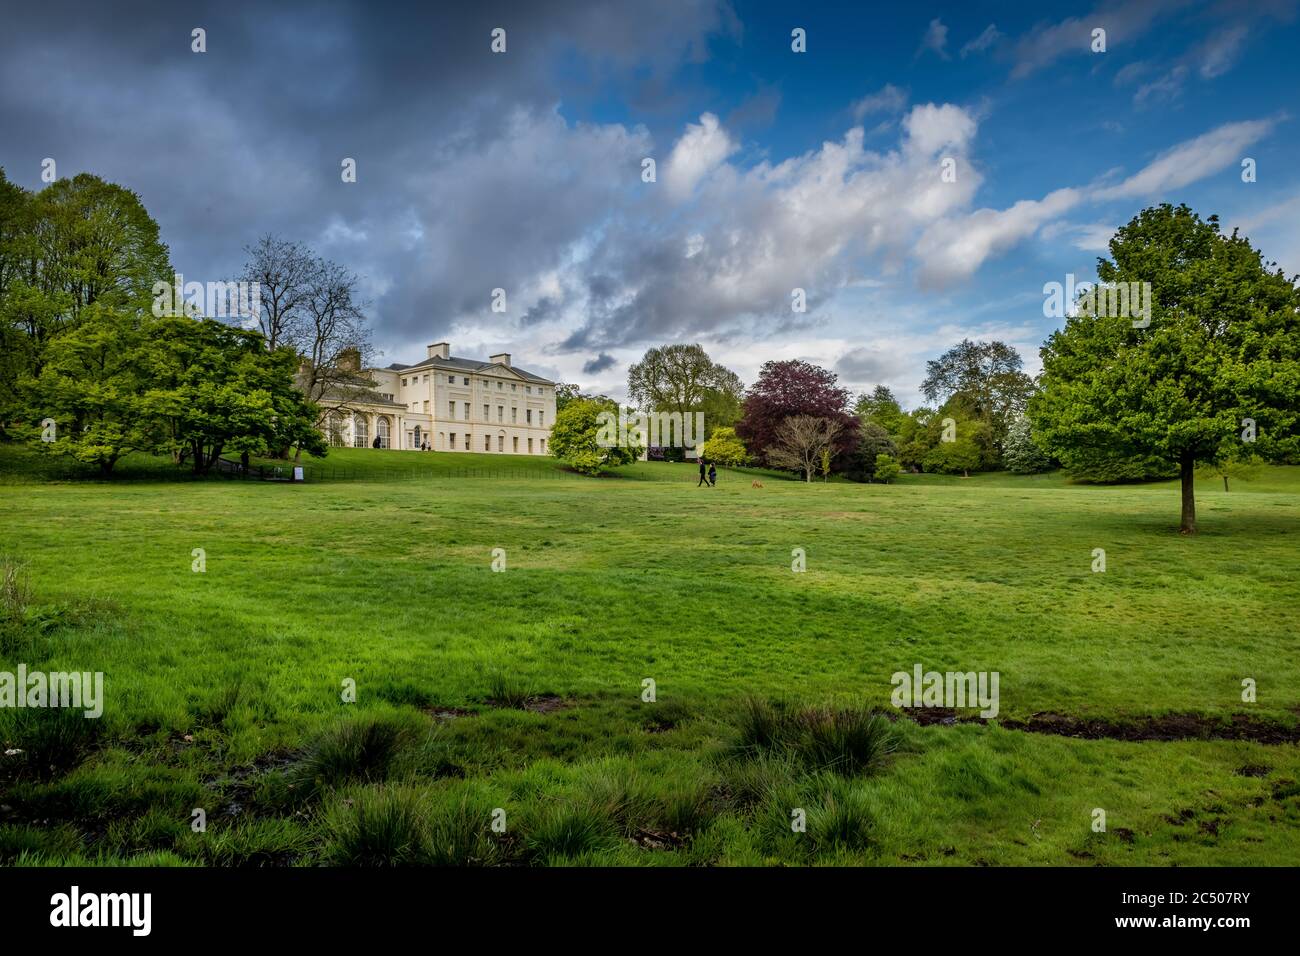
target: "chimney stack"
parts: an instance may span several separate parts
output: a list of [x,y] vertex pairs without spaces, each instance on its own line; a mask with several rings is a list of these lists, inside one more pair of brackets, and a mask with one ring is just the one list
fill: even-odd
[[431,359],[436,358],[449,359],[449,343],[445,342],[431,344],[427,347],[428,351],[427,358]]
[[489,362],[500,364],[508,368],[511,368],[511,358],[510,353],[499,353],[494,355],[489,355]]

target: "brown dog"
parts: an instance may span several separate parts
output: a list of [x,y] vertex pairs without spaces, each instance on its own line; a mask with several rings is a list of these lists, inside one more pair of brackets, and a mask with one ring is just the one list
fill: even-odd
[[762,481],[755,480],[751,482],[751,488],[762,488],[763,486]]

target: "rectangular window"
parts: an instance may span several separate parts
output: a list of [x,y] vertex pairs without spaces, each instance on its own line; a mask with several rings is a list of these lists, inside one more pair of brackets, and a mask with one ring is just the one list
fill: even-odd
[[451,400],[448,404],[448,418],[454,420],[455,418],[455,402]]
[[533,439],[530,437],[528,440],[528,453],[531,454],[533,453]]
[[498,439],[498,452],[504,452],[504,436],[499,434]]
[[471,437],[470,433],[466,433],[465,437],[464,448],[467,451],[471,450]]
[[512,382],[511,387],[512,391],[516,391],[517,389],[517,384]]
[[513,446],[513,452],[517,454],[519,449],[519,440],[517,436],[512,438]]
[[483,419],[485,422],[490,420],[490,408],[488,404],[483,405],[484,412]]
[[538,423],[539,427],[544,425],[543,424],[544,411],[540,410],[538,412]]
[[456,433],[450,433],[450,447],[454,450],[456,446],[456,440],[457,436]]
[[499,423],[503,422],[504,406],[498,406],[498,421]]
[[540,443],[540,449],[543,454],[547,453],[546,452],[546,440],[541,438]]
[[526,423],[532,425],[532,409],[527,409],[526,412]]
[[428,382],[430,378],[428,374],[423,375],[423,381]]
[[423,403],[423,409],[424,413],[428,414],[430,410],[430,403],[427,399]]
[[456,376],[452,375],[448,375],[448,383],[454,385]]
[[491,448],[490,436],[485,435],[484,450],[486,452],[490,452]]
[[465,386],[469,386],[470,382],[469,378],[464,376],[463,381],[463,385]]
[[526,391],[527,395],[532,393],[532,387],[530,386],[526,386]]
[[401,381],[401,385],[404,387],[408,386],[407,385],[407,379],[403,378]]
[[511,407],[511,420],[512,424],[517,423],[517,408]]
[[503,389],[504,385],[504,383],[500,381],[497,382],[498,388],[499,390]]
[[470,419],[470,405],[469,401],[464,403],[464,420],[469,421]]

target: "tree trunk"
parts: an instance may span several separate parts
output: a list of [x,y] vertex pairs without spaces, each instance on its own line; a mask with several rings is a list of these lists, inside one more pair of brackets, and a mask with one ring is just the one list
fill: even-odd
[[1182,503],[1180,533],[1190,535],[1196,533],[1196,517],[1194,483],[1194,457],[1192,453],[1185,451],[1182,455],[1180,461],[1181,495]]
[[1229,491],[1229,476],[1225,474],[1223,477],[1225,493]]

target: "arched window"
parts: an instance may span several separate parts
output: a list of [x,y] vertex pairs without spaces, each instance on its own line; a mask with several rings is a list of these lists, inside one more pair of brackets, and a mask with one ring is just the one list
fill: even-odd
[[418,449],[422,448],[422,432],[420,426],[416,425],[413,430],[414,447]]
[[378,416],[376,424],[376,430],[380,445],[380,447],[386,449],[390,447],[390,428],[388,416]]
[[335,446],[342,446],[346,444],[344,429],[344,422],[343,418],[337,411],[329,412],[327,419],[327,432],[329,444]]
[[360,414],[356,414],[353,418],[354,447],[360,448],[369,447],[369,443],[368,424],[365,417]]

